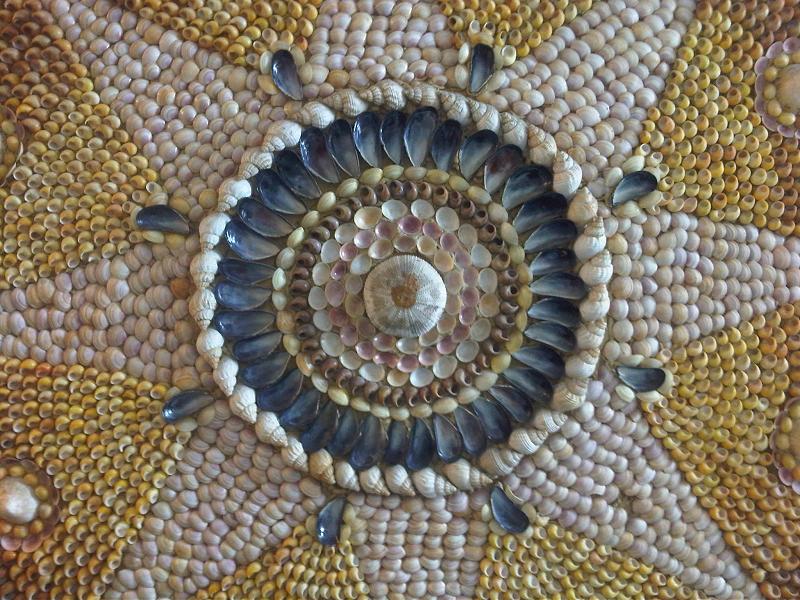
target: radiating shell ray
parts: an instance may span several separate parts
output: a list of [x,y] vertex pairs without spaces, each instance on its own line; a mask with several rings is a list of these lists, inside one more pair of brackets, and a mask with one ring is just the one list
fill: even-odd
[[385,153],[394,164],[402,165],[404,153],[404,142],[403,138],[406,122],[406,115],[398,110],[394,110],[387,113],[382,120],[380,128],[380,140]]
[[254,388],[269,385],[277,381],[285,372],[291,360],[291,355],[285,352],[280,352],[271,354],[267,358],[245,365],[240,365],[239,379],[246,384]]
[[551,321],[572,328],[577,327],[581,321],[581,316],[578,307],[568,300],[557,298],[545,298],[532,305],[528,312],[529,317],[545,321]]
[[559,219],[547,222],[537,228],[527,239],[524,245],[524,249],[526,253],[535,253],[550,249],[554,249],[569,248],[577,237],[578,233],[577,229],[574,223],[567,219]]
[[259,409],[268,411],[279,412],[285,410],[292,405],[300,392],[303,381],[303,375],[299,370],[295,369],[284,376],[274,384],[257,390],[256,398],[257,405]]
[[462,140],[463,133],[462,128],[459,122],[453,119],[449,119],[440,124],[434,133],[431,146],[431,156],[437,168],[443,171],[448,171],[450,170]]
[[386,438],[380,420],[373,415],[368,415],[362,423],[359,435],[354,447],[350,455],[349,462],[356,471],[361,471],[371,468],[379,462],[383,454],[386,442]]
[[625,175],[617,185],[611,197],[611,205],[615,207],[630,201],[636,201],[651,192],[657,189],[658,185],[658,181],[654,175],[648,171],[637,171]]
[[309,171],[324,181],[331,183],[338,183],[340,178],[336,164],[328,149],[328,145],[324,134],[321,129],[314,127],[308,127],[303,132],[300,139],[299,146],[300,153],[303,163]]
[[575,255],[572,250],[562,249],[551,249],[540,252],[531,263],[530,268],[531,275],[535,277],[561,271],[571,271],[575,266],[577,261]]
[[329,443],[335,433],[338,422],[338,408],[334,402],[327,402],[319,412],[316,418],[309,428],[302,432],[300,439],[306,453],[309,454],[316,453]]
[[373,167],[380,167],[382,163],[382,149],[380,137],[380,127],[381,121],[377,114],[373,112],[363,112],[355,120],[353,131],[353,137],[356,147],[361,155],[368,164]]
[[318,414],[321,397],[320,393],[316,388],[311,388],[301,393],[293,403],[280,415],[279,420],[282,426],[297,430],[302,430],[306,428],[311,424]]
[[237,206],[237,210],[240,218],[244,224],[257,233],[265,237],[272,238],[278,238],[287,236],[292,232],[293,228],[288,222],[276,213],[265,207],[265,205],[251,198],[246,198],[239,202]]
[[469,181],[486,161],[494,150],[498,143],[498,137],[496,133],[487,129],[478,131],[467,138],[460,147],[458,154],[460,171],[465,179]]
[[534,281],[531,285],[531,290],[535,295],[548,296],[570,300],[580,300],[587,294],[588,290],[587,286],[578,276],[568,273],[563,272],[546,275]]
[[277,255],[280,249],[277,245],[269,241],[248,227],[239,219],[232,219],[227,225],[224,232],[224,238],[230,248],[241,258],[250,261],[255,261],[265,259]]
[[492,74],[494,67],[494,54],[491,47],[485,44],[479,43],[474,46],[471,60],[469,82],[469,89],[470,93],[475,94],[481,90]]
[[273,81],[278,89],[291,98],[295,100],[302,100],[302,87],[293,57],[288,50],[279,50],[273,54],[271,72]]
[[267,301],[271,294],[271,288],[251,286],[246,286],[224,281],[219,281],[214,288],[214,294],[217,300],[220,305],[233,310],[251,310],[259,307]]
[[327,132],[327,140],[329,149],[333,158],[342,170],[354,177],[358,177],[361,171],[359,161],[357,149],[354,140],[354,133],[349,121],[342,119],[338,119],[332,123]]
[[516,170],[507,180],[502,197],[502,204],[508,211],[536,198],[547,192],[552,190],[553,176],[551,171],[545,167],[538,165],[526,165]]
[[275,171],[271,169],[266,169],[258,172],[251,180],[251,186],[253,190],[253,196],[260,201],[268,208],[277,212],[288,214],[302,214],[306,211],[306,207],[296,198],[292,192],[283,182]]
[[547,345],[556,350],[566,353],[572,352],[576,346],[576,340],[575,335],[571,329],[555,323],[549,322],[538,322],[530,325],[525,331],[525,336],[530,339]]
[[519,234],[523,234],[549,221],[563,217],[567,213],[568,207],[568,201],[564,196],[555,192],[546,192],[540,196],[523,204],[516,215],[513,222],[516,229]]
[[275,321],[275,316],[269,312],[259,311],[218,311],[214,316],[211,323],[214,328],[222,334],[225,339],[230,340],[238,340],[263,333],[273,325]]
[[437,454],[442,461],[446,463],[451,463],[458,459],[463,449],[463,441],[461,435],[452,422],[447,417],[437,414],[433,414],[433,425],[436,443]]
[[364,286],[363,297],[367,313],[372,323],[383,332],[401,337],[416,337],[429,330],[436,324],[444,309],[446,301],[446,289],[442,278],[430,263],[414,255],[399,255],[390,258],[379,264],[368,275]]
[[270,332],[239,340],[233,344],[231,351],[233,356],[239,361],[244,362],[251,362],[257,359],[265,358],[277,349],[282,339],[282,333],[278,331]]
[[565,369],[565,362],[557,352],[545,346],[540,346],[526,345],[511,355],[514,359],[534,369],[551,380],[557,380],[564,376]]
[[484,188],[491,194],[500,189],[513,172],[524,163],[524,156],[521,149],[517,146],[512,144],[506,144],[498,148],[488,159],[485,164],[484,171]]
[[169,233],[175,233],[187,236],[190,232],[189,224],[186,219],[175,210],[167,205],[154,205],[145,207],[138,211],[135,219],[137,227],[143,230],[151,230]]
[[254,285],[272,278],[275,267],[261,263],[256,263],[233,258],[225,258],[218,263],[219,274],[231,282],[243,285]]
[[306,198],[317,198],[321,193],[318,184],[304,166],[300,158],[292,150],[283,150],[276,155],[274,167],[283,182],[295,193]]
[[430,149],[437,122],[437,113],[435,109],[429,106],[419,108],[412,113],[408,119],[403,136],[406,152],[413,166],[422,166],[423,163]]

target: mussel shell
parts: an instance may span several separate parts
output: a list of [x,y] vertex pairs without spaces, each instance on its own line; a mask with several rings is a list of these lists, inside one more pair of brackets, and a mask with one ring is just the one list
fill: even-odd
[[435,444],[433,436],[427,424],[422,419],[416,418],[412,427],[411,434],[405,460],[407,468],[412,471],[417,471],[429,466],[433,459],[435,448]]
[[439,457],[443,462],[448,463],[453,462],[459,458],[463,450],[463,441],[459,432],[451,421],[444,416],[439,414],[433,414],[433,425],[436,444],[436,451]]
[[318,514],[314,531],[315,538],[324,546],[336,546],[340,532],[346,501],[344,496],[340,496],[328,502]]
[[498,143],[499,139],[496,133],[490,130],[480,130],[469,136],[463,143],[458,153],[460,170],[465,180],[470,181],[474,175],[483,165],[495,149]]
[[253,285],[271,279],[274,273],[275,267],[262,263],[257,263],[234,258],[224,258],[218,264],[218,273],[231,282],[242,285]]
[[480,421],[488,440],[498,443],[505,442],[511,434],[512,428],[508,415],[498,404],[485,398],[479,397],[472,402],[471,406]]
[[[503,371],[503,377],[529,400],[534,403],[541,404],[548,404],[552,398],[553,390],[552,384],[543,376],[535,370],[527,367],[512,367]],[[501,386],[494,386],[491,390],[494,391]],[[504,407],[508,409],[507,405],[501,402]],[[498,400],[500,399],[495,395]]]
[[431,107],[420,107],[413,112],[408,119],[404,133],[404,142],[406,151],[413,166],[421,166],[426,158],[431,146],[433,135],[436,130],[437,118],[437,113],[435,109]]
[[311,174],[307,171],[300,158],[292,150],[282,150],[274,157],[274,168],[286,186],[296,194],[309,199],[319,197],[321,193],[320,189],[316,181]]
[[516,170],[509,178],[506,183],[502,197],[502,205],[509,210],[532,200],[551,190],[553,181],[553,176],[551,171],[545,167],[538,165],[525,165]]
[[258,308],[268,300],[272,292],[270,288],[254,286],[245,286],[225,281],[220,281],[214,287],[214,295],[220,305],[233,310],[249,310]]
[[318,451],[329,443],[335,433],[338,421],[339,413],[337,406],[334,402],[329,401],[322,407],[314,421],[309,428],[304,431],[299,438],[307,455]]
[[307,127],[302,132],[298,146],[300,151],[301,158],[303,163],[309,171],[324,181],[331,183],[338,183],[340,178],[336,164],[328,149],[328,144],[325,138],[325,134],[318,127]]
[[283,334],[278,331],[272,331],[270,332],[240,340],[234,343],[232,347],[232,353],[236,360],[245,363],[250,362],[267,357],[275,351],[281,343]]
[[551,380],[555,381],[560,379],[565,374],[565,365],[564,361],[559,354],[550,348],[543,346],[535,346],[527,345],[512,354],[512,357],[519,362],[532,368]]
[[188,390],[177,393],[165,402],[162,408],[162,418],[168,423],[173,423],[179,420],[197,413],[214,402],[213,396],[203,389],[195,389],[193,390]]
[[486,434],[479,418],[471,411],[464,407],[459,406],[454,413],[456,424],[463,440],[464,450],[469,454],[473,456],[480,456],[485,450],[487,446],[487,439]]
[[402,422],[393,420],[390,425],[388,431],[388,440],[384,455],[384,462],[390,465],[394,465],[403,464],[408,446],[408,431],[406,427]]
[[363,112],[356,117],[353,130],[353,139],[357,149],[366,162],[373,167],[380,167],[382,163],[382,147],[380,137],[380,132],[381,122],[379,116],[373,112]]
[[271,169],[263,169],[256,174],[250,181],[251,187],[253,191],[253,196],[271,210],[285,214],[302,214],[306,212],[306,207],[296,198],[292,192],[283,182],[276,172]]
[[518,146],[511,144],[501,145],[487,160],[484,169],[484,186],[487,192],[491,194],[500,189],[515,170],[524,164],[524,156],[522,151]]
[[394,164],[402,165],[403,159],[404,141],[403,139],[406,122],[406,118],[405,114],[396,110],[388,112],[384,117],[381,123],[380,130],[380,140],[383,148],[386,154]]
[[224,231],[224,239],[228,246],[241,258],[250,261],[257,261],[272,257],[278,254],[280,248],[275,244],[258,234],[248,227],[239,219],[231,219],[227,224]]
[[293,369],[272,385],[256,390],[256,404],[259,409],[276,412],[280,412],[285,410],[292,405],[300,393],[304,378],[301,372],[297,369]]
[[506,411],[513,420],[520,423],[525,423],[533,416],[533,407],[531,401],[525,393],[512,386],[502,385],[495,385],[487,391]]
[[259,388],[270,385],[278,380],[285,373],[292,356],[285,352],[276,352],[263,359],[258,360],[252,363],[240,366],[239,377],[241,381],[253,388]]
[[296,65],[292,54],[287,50],[282,49],[276,51],[272,57],[271,74],[276,87],[282,92],[294,100],[302,100],[302,85],[300,81]]
[[166,205],[152,205],[143,208],[137,212],[135,221],[138,228],[144,230],[151,230],[168,233],[174,233],[184,235],[188,235],[191,231],[188,221],[174,209]]
[[577,228],[571,220],[565,219],[559,219],[547,222],[538,227],[527,239],[524,245],[524,249],[526,253],[535,253],[550,249],[569,248],[577,237],[578,233]]
[[380,460],[383,454],[386,443],[386,438],[380,420],[375,416],[370,414],[363,420],[357,441],[350,455],[349,461],[355,470],[359,471],[368,469],[377,464]]
[[309,426],[316,417],[319,411],[319,407],[321,396],[320,392],[314,388],[310,388],[299,395],[295,401],[280,415],[279,420],[283,427],[301,430]]
[[446,171],[450,170],[462,140],[463,134],[461,124],[452,119],[448,119],[439,125],[434,134],[431,145],[431,156],[436,166],[439,170]]
[[540,300],[532,305],[528,311],[528,316],[534,319],[545,321],[551,321],[570,328],[576,328],[581,322],[581,318],[579,310],[577,306],[568,300],[552,297],[548,297]]
[[566,353],[574,351],[577,345],[576,336],[572,330],[559,324],[551,322],[538,322],[530,325],[525,330],[524,335],[528,338],[554,348],[556,350]]
[[644,196],[656,190],[658,186],[658,180],[653,174],[647,171],[637,171],[625,175],[617,185],[611,197],[611,206],[615,207],[629,201],[637,201]]
[[472,52],[469,81],[469,91],[473,94],[478,93],[491,76],[494,70],[494,53],[491,47],[482,43],[478,43],[473,47]]
[[338,426],[333,437],[326,447],[330,454],[336,457],[344,457],[349,453],[358,439],[359,425],[359,420],[354,410],[347,408],[341,410]]
[[568,200],[562,194],[555,192],[546,192],[538,197],[523,204],[520,208],[513,221],[515,228],[520,235],[528,232],[544,223],[563,217],[567,213],[568,207]]
[[354,133],[349,122],[344,119],[337,119],[329,126],[327,134],[327,141],[329,150],[334,160],[341,169],[353,177],[358,177],[361,172],[357,149],[354,140]]
[[666,379],[666,375],[663,369],[659,368],[631,367],[622,366],[617,367],[617,374],[623,382],[635,391],[640,392],[644,392],[656,390],[662,386]]
[[535,295],[544,296],[551,296],[564,299],[573,300],[580,300],[587,294],[588,289],[585,283],[577,276],[570,273],[552,273],[541,277],[533,281],[531,285],[531,290]]
[[495,486],[490,493],[490,507],[494,518],[501,527],[508,532],[514,534],[519,534],[524,532],[530,525],[530,521],[523,511],[516,506],[507,496],[499,486]]
[[568,249],[549,249],[541,252],[537,255],[531,263],[530,268],[531,275],[535,277],[561,271],[569,271],[573,270],[577,263],[577,259],[573,251]]
[[257,335],[266,331],[275,323],[275,316],[271,313],[263,311],[217,311],[212,320],[212,327],[218,331],[226,340],[238,340]]
[[267,208],[264,204],[251,198],[247,198],[241,200],[237,206],[237,210],[240,218],[244,224],[258,234],[268,238],[279,238],[287,236],[294,230],[294,227],[276,213]]

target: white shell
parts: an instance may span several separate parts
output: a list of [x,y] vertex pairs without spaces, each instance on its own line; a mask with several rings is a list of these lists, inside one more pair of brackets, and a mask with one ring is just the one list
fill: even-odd
[[329,107],[348,116],[356,116],[367,110],[368,106],[367,102],[359,96],[358,92],[349,89],[335,92],[321,100]]
[[471,99],[467,99],[467,104],[470,110],[470,113],[477,129],[488,129],[497,133],[500,131],[500,118],[499,111],[494,107]]
[[[546,409],[538,412],[535,416],[533,422],[536,427],[551,434],[560,431],[561,427],[567,422],[567,416],[562,412],[558,412]],[[582,384],[584,393],[586,389],[586,382],[571,382],[576,385],[580,388]]]
[[217,330],[209,327],[199,333],[196,344],[197,350],[209,363],[212,367],[216,367],[222,354],[222,349],[224,345],[224,338]]
[[290,147],[294,146],[299,142],[302,131],[302,127],[299,123],[289,120],[284,119],[273,123],[267,128],[267,132],[265,138],[265,142],[271,138],[276,138],[282,140],[286,147]]
[[529,124],[527,127],[528,135],[528,146],[530,150],[529,156],[534,163],[551,166],[557,151],[557,146],[553,137],[537,127]]
[[203,329],[207,328],[214,315],[217,305],[216,299],[210,289],[206,288],[201,288],[196,291],[189,300],[189,311],[192,316]]
[[411,496],[415,495],[415,491],[408,473],[406,469],[400,465],[393,465],[386,468],[385,472],[387,485],[392,492],[406,496]]
[[607,240],[602,217],[595,217],[585,228],[583,233],[578,238],[572,246],[578,260],[582,262],[586,262],[605,248]]
[[189,270],[195,284],[198,288],[210,286],[216,276],[218,268],[218,263],[222,258],[220,254],[213,250],[207,250],[196,255],[192,260]]
[[578,190],[568,206],[567,217],[578,225],[584,225],[593,219],[597,216],[598,204],[597,200],[587,188],[583,187]]
[[517,116],[507,112],[501,112],[500,117],[503,142],[507,144],[513,144],[523,149],[526,147],[527,137],[526,128],[524,122]]
[[509,474],[519,463],[523,455],[508,448],[495,448],[489,449],[481,455],[479,462],[481,467],[488,473],[493,476],[501,476]]
[[257,416],[255,428],[256,434],[259,440],[265,443],[278,447],[285,447],[288,443],[288,439],[285,431],[280,424],[276,414],[268,411],[260,411]]
[[201,247],[204,249],[211,250],[217,245],[230,219],[226,213],[221,212],[217,212],[209,215],[202,220],[199,226],[199,232]]
[[359,480],[364,491],[368,493],[372,493],[387,496],[391,494],[387,487],[382,475],[380,468],[377,466],[373,466],[359,474]]
[[216,367],[213,372],[213,378],[220,388],[226,395],[230,396],[233,392],[236,382],[236,378],[238,371],[238,362],[227,356],[223,356]]
[[297,103],[287,104],[285,109],[291,118],[295,118],[303,124],[310,126],[321,128],[327,127],[335,119],[335,115],[331,109],[320,102],[313,101],[306,103]]
[[430,468],[426,468],[415,472],[411,476],[415,487],[420,494],[426,497],[438,497],[450,494],[458,490],[448,480],[434,471]]
[[510,447],[524,455],[528,455],[532,454],[538,450],[547,438],[547,433],[536,429],[516,429],[511,435],[508,442]]
[[340,487],[356,491],[360,491],[360,488],[357,474],[351,465],[345,461],[336,461],[334,471],[336,482]]
[[445,109],[446,116],[450,119],[456,120],[463,125],[469,122],[470,114],[470,110],[465,99],[462,95],[452,92],[441,92],[440,95],[442,107]]
[[254,390],[248,386],[239,384],[235,386],[233,392],[230,396],[229,402],[231,410],[234,414],[249,423],[255,423],[257,416],[257,409]]
[[574,409],[581,405],[585,400],[587,388],[587,383],[583,380],[568,379],[560,382],[556,385],[553,396],[552,404],[552,408],[559,411],[566,412]]
[[448,479],[460,490],[471,490],[489,485],[492,479],[478,469],[473,466],[467,461],[463,459],[460,459],[455,462],[443,466],[442,470]]
[[288,465],[304,472],[308,470],[308,458],[301,443],[294,437],[289,437],[287,446],[284,447],[281,452],[282,457]]
[[598,363],[600,352],[599,348],[583,350],[576,354],[570,355],[565,362],[565,372],[569,377],[582,378],[588,378],[595,372]]
[[386,79],[360,92],[359,94],[361,98],[373,104],[393,109],[402,109],[406,102],[402,87],[399,83]]
[[591,321],[603,319],[607,316],[610,308],[610,297],[606,285],[597,285],[590,290],[586,298],[581,302],[580,311],[583,320],[587,321]]
[[335,485],[335,476],[333,466],[333,460],[331,456],[327,451],[323,449],[312,454],[309,458],[309,470],[312,475],[331,485]]
[[[241,163],[238,174],[241,179],[248,179],[257,174],[259,170],[269,168],[272,164],[272,152],[261,148],[251,148],[242,153]],[[224,210],[227,210],[227,207],[220,207]]]
[[599,348],[604,340],[606,331],[606,320],[596,320],[581,325],[576,334],[579,349],[586,349]]
[[582,266],[579,272],[581,279],[589,286],[594,286],[608,283],[613,275],[613,268],[611,256],[608,250],[603,250],[592,258]]
[[563,195],[567,198],[571,198],[578,189],[581,183],[582,175],[581,168],[569,155],[562,151],[557,153],[553,166],[553,190]]
[[405,86],[405,93],[408,100],[422,106],[431,106],[435,108],[439,108],[439,102],[438,89],[430,84],[415,81],[413,84]]

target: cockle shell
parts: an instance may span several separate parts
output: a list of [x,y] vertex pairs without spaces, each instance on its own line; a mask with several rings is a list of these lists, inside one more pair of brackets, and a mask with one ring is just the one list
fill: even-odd
[[217,306],[217,302],[212,291],[207,288],[201,288],[196,291],[189,300],[189,311],[192,316],[203,329],[207,328],[213,317]]
[[352,466],[347,461],[336,461],[334,472],[337,485],[343,488],[355,491],[360,491],[358,476]]
[[498,110],[492,106],[468,98],[467,103],[472,119],[475,123],[476,129],[480,130],[485,129],[493,131],[496,133],[500,131],[500,115]]
[[383,80],[378,83],[360,92],[359,94],[361,98],[375,105],[382,106],[391,109],[398,110],[405,107],[406,101],[402,86],[398,83],[390,80]]
[[440,95],[442,106],[445,110],[447,117],[461,123],[462,125],[468,123],[470,118],[470,110],[465,97],[459,94],[451,92],[441,92]]
[[[232,412],[237,416],[250,423],[256,423],[258,413],[256,403],[254,390],[247,385],[237,384],[229,398],[229,404]],[[219,367],[219,363],[215,369],[215,376]]]
[[288,440],[288,444],[282,449],[281,453],[282,457],[287,464],[288,465],[304,472],[308,470],[308,458],[304,450],[302,445],[298,439],[294,437],[290,437]]
[[220,239],[224,232],[225,228],[230,220],[230,218],[225,212],[216,212],[207,216],[201,221],[198,229],[200,238],[201,248],[211,250],[218,244]]
[[331,109],[320,102],[313,101],[306,103],[294,103],[286,105],[287,114],[291,119],[296,119],[301,123],[306,125],[323,129],[332,123],[336,116]]
[[222,354],[222,349],[224,345],[224,338],[216,329],[209,327],[199,333],[196,344],[196,347],[201,356],[205,358],[213,368],[216,367]]
[[411,476],[415,487],[420,494],[429,498],[447,495],[457,491],[455,486],[442,476],[429,468],[425,468],[415,472]]
[[516,429],[511,435],[508,441],[510,447],[524,455],[528,455],[532,454],[538,450],[547,438],[547,434],[541,430],[533,429]]
[[569,199],[578,189],[581,183],[582,175],[580,166],[565,152],[559,151],[556,156],[552,166],[553,172],[553,190],[563,195]]
[[195,284],[198,288],[210,286],[216,275],[218,268],[218,264],[221,259],[221,255],[217,252],[213,250],[208,250],[200,253],[195,256],[190,264],[190,273]]
[[555,388],[553,395],[552,408],[558,411],[567,412],[576,408],[584,402],[586,395],[587,385],[586,380],[568,379],[558,383]]
[[586,321],[591,321],[603,319],[606,317],[610,308],[610,297],[606,285],[603,284],[592,287],[587,296],[581,303],[580,308],[581,317]]
[[601,217],[595,217],[585,228],[582,234],[576,240],[573,246],[573,250],[578,260],[582,262],[586,262],[604,249],[607,241],[603,221]]
[[259,411],[257,416],[255,429],[258,440],[276,447],[285,447],[288,443],[288,438],[275,413],[268,411]]
[[596,217],[598,208],[598,201],[586,187],[583,187],[578,190],[568,206],[567,217],[578,225],[584,225]]
[[600,352],[599,348],[595,348],[581,351],[568,357],[565,363],[565,372],[569,377],[582,378],[588,378],[595,372],[598,363]]
[[552,164],[557,152],[557,148],[555,140],[552,136],[535,126],[527,124],[529,156],[532,161],[537,164],[549,166]]
[[234,388],[236,384],[236,378],[238,371],[238,363],[230,357],[223,356],[216,367],[213,372],[213,378],[222,391],[229,396],[233,393]]
[[607,249],[602,251],[593,257],[580,268],[579,275],[589,287],[608,283],[613,275],[613,267],[610,253]]
[[358,474],[362,489],[366,492],[387,496],[391,494],[384,480],[380,467],[376,465]]
[[333,460],[329,452],[323,449],[312,454],[309,458],[309,472],[315,477],[331,485],[335,485],[335,476],[333,466]]
[[461,490],[473,490],[490,484],[492,479],[464,459],[460,459],[452,463],[443,465],[442,470],[446,476],[455,487]]
[[438,88],[426,83],[418,82],[404,86],[406,97],[409,101],[422,106],[430,106],[438,109],[440,104],[438,92]]
[[606,329],[606,320],[597,320],[583,324],[578,330],[576,334],[579,349],[588,349],[600,347],[605,337]]
[[348,116],[357,116],[368,109],[368,103],[361,97],[357,91],[348,89],[335,92],[321,101],[331,108]]
[[480,466],[490,475],[495,476],[501,476],[509,474],[519,463],[522,457],[521,454],[510,449],[493,447],[489,449],[481,455],[479,462]]
[[402,465],[393,465],[386,468],[386,483],[390,490],[394,493],[406,496],[411,496],[415,495],[415,491],[407,470]]
[[500,113],[501,129],[501,138],[503,143],[515,145],[523,149],[526,147],[527,139],[526,128],[524,122],[517,116],[507,112]]

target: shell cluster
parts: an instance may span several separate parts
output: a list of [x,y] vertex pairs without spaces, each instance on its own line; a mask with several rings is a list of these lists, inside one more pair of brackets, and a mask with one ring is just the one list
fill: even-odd
[[755,107],[759,112],[766,126],[779,132],[786,137],[799,137],[800,133],[796,122],[798,110],[797,97],[800,90],[800,38],[791,38],[771,45],[765,55],[756,62],[755,68],[757,75],[755,86],[757,95]]

